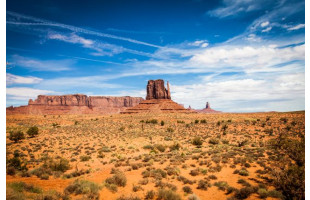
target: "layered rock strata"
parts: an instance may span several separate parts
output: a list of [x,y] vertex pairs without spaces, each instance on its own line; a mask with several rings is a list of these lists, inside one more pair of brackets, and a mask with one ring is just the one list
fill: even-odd
[[57,96],[39,95],[36,100],[29,99],[28,106],[12,107],[7,107],[7,114],[107,114],[118,113],[125,110],[126,108],[135,106],[145,99],[138,97],[132,97],[126,96],[122,97],[102,96],[89,96],[81,94],[74,94],[72,95],[63,95]]

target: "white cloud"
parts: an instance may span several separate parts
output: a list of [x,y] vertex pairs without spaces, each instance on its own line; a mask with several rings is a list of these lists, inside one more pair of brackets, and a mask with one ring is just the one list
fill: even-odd
[[36,89],[25,87],[9,87],[11,88],[7,88],[6,91],[7,99],[18,100],[27,100],[36,98],[38,95],[51,94],[56,92],[50,90],[46,90]]
[[265,27],[269,25],[269,21],[264,21],[266,22],[261,23],[261,27]]
[[198,40],[196,41],[188,44],[191,46],[202,47],[204,48],[208,46],[209,45],[207,41],[208,40]]
[[35,84],[41,82],[43,79],[36,77],[31,76],[27,76],[25,77],[16,75],[9,73],[7,73],[6,76],[6,83],[7,85],[20,84]]
[[262,30],[262,32],[268,32],[273,28],[271,27],[267,27],[267,28]]
[[24,67],[30,69],[34,71],[62,71],[71,70],[71,66],[75,63],[74,61],[69,59],[59,60],[42,60],[26,57],[21,56],[17,55],[13,55],[11,58],[13,63],[17,66]]
[[[210,82],[210,80],[206,81],[202,79],[202,81],[192,85],[175,85],[171,84],[172,97],[176,102],[181,103],[187,106],[189,105],[193,108],[203,108],[207,101],[211,103],[211,107],[215,109],[220,109],[227,112],[270,111],[274,110],[281,111],[304,110],[304,92],[305,88],[304,75],[303,73],[298,73],[294,74],[286,74],[277,76],[275,79],[255,80],[256,79],[224,80]],[[275,106],[273,102],[279,102],[282,106]],[[295,105],[291,102],[298,102]]]
[[298,25],[291,27],[288,28],[288,30],[292,31],[293,30],[297,30],[305,27],[305,24],[298,24]]
[[243,68],[244,71],[251,71],[265,67],[269,67],[291,61],[298,60],[304,60],[305,46],[301,44],[300,46],[281,48],[277,48],[273,46],[260,46],[256,47],[252,46],[224,46],[209,48],[200,53],[193,56],[190,60],[191,66],[197,66],[213,68],[217,68],[234,67]]

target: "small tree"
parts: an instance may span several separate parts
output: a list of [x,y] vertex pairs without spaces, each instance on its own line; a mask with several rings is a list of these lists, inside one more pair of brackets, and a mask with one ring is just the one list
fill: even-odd
[[38,127],[34,126],[32,127],[31,127],[28,129],[27,134],[31,137],[33,137],[39,134],[39,130]]
[[20,140],[24,139],[25,137],[23,132],[21,131],[12,131],[11,133],[10,131],[9,139],[15,142],[16,143]]

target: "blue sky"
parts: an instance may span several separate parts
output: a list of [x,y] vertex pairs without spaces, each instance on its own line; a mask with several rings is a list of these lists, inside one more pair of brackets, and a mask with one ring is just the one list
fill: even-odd
[[49,0],[39,1],[29,0],[25,1],[9,0],[7,4],[6,24],[7,28],[7,58],[7,106],[26,105],[29,99],[41,94],[57,95],[79,93],[90,95],[117,96],[140,96],[145,98],[147,80],[160,78],[170,82],[173,100],[177,102],[193,108],[203,108],[208,100],[214,109],[231,112],[280,111],[305,110],[305,1],[283,0],[272,1],[266,0],[231,0],[209,1],[196,0],[178,1],[70,1]]

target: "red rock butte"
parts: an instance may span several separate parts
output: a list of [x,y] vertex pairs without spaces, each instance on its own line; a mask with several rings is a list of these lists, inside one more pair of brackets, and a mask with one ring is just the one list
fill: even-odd
[[211,109],[211,107],[208,101],[206,104],[206,107],[205,108],[200,110],[196,110],[197,112],[202,113],[221,113],[221,111],[217,111],[213,109]]
[[81,94],[74,94],[72,95],[63,95],[57,96],[39,95],[34,101],[30,99],[27,106],[14,107],[12,106],[6,109],[7,114],[107,114],[118,113],[125,110],[126,108],[135,106],[145,99],[138,97],[132,97],[126,96],[122,97],[104,96],[89,96]]
[[191,113],[195,112],[184,108],[183,106],[171,100],[170,88],[169,87],[169,82],[167,82],[167,90],[164,85],[164,81],[160,79],[156,80],[149,80],[146,88],[147,92],[146,100],[145,100],[141,102],[137,105],[131,108],[128,108],[124,111],[120,113],[124,114],[145,113]]

